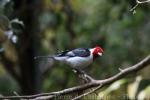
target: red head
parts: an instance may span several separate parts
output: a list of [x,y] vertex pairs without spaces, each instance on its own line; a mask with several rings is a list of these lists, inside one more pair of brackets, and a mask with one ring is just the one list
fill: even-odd
[[96,46],[93,50],[93,52],[92,52],[95,57],[102,56],[103,51],[104,52],[102,48],[98,46]]

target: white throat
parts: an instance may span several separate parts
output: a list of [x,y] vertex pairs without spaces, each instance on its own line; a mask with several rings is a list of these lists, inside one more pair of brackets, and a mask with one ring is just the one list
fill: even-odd
[[91,48],[93,49],[90,49],[90,52],[93,53],[95,48]]

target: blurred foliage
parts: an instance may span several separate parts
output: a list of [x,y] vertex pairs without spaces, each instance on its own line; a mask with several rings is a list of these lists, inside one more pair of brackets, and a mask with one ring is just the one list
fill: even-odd
[[[109,77],[120,71],[117,68],[123,68],[127,67],[136,63],[150,53],[150,44],[149,40],[150,36],[149,31],[150,33],[150,6],[146,5],[138,6],[134,15],[129,11],[131,7],[129,1],[111,0],[41,0],[32,0],[35,1],[40,1],[41,3],[40,10],[36,18],[38,22],[37,26],[39,31],[35,31],[40,34],[39,40],[41,44],[41,47],[35,50],[40,55],[47,55],[55,53],[58,51],[75,48],[82,47],[94,47],[95,45],[99,45],[103,47],[105,52],[103,56],[95,61],[91,66],[85,69],[87,73],[89,73],[97,79],[104,79]],[[15,70],[19,73],[18,63],[19,59],[24,59],[24,57],[18,59],[18,49],[15,49],[15,46],[19,44],[17,40],[21,34],[23,29],[27,25],[15,16],[17,18],[14,18],[14,14],[18,13],[20,10],[24,10],[24,6],[26,6],[28,6],[22,3],[24,5],[21,9],[15,9],[16,5],[14,0],[0,0],[0,54],[4,53],[3,54],[15,64]],[[74,74],[69,67],[63,64],[54,63],[54,66],[51,61],[43,60],[39,61],[39,60],[34,63],[38,63],[42,73],[42,82],[41,84],[43,92],[48,92],[62,89],[73,86],[79,84],[77,77]],[[128,95],[130,98],[145,98],[149,90],[149,85],[145,85],[139,92],[138,89],[141,85],[135,86],[130,86],[136,84],[136,76],[139,74],[142,76],[141,82],[145,80],[145,77],[148,81],[149,79],[150,68],[147,69],[140,72],[140,73],[136,73],[114,83],[108,87],[99,92],[98,96],[104,95],[119,96],[122,94]],[[0,81],[0,94],[11,94],[10,91],[18,91],[18,86],[14,85],[14,80],[7,78],[11,76],[8,71],[3,71],[6,65],[2,62],[0,62]],[[132,95],[128,91],[128,86],[130,92],[134,90],[135,94],[131,96]],[[34,12],[38,9],[34,8]],[[36,42],[33,46],[37,45]],[[23,16],[27,16],[24,13]],[[132,87],[136,87],[136,90]],[[24,45],[22,43],[22,48]],[[123,89],[119,88],[123,87]]]

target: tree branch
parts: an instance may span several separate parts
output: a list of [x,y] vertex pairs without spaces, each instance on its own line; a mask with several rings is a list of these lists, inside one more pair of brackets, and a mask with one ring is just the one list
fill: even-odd
[[[83,91],[91,88],[97,87],[96,90],[103,87],[112,83],[115,81],[120,79],[133,72],[139,71],[140,70],[144,68],[148,65],[150,64],[150,55],[147,56],[147,57],[138,63],[132,66],[125,69],[121,69],[121,71],[117,74],[109,78],[102,80],[94,80],[88,83],[81,85],[70,88],[55,92],[45,93],[38,94],[34,95],[18,96],[1,96],[0,99],[25,99],[40,100],[38,99],[42,100],[49,99],[58,98],[56,97],[60,96],[73,93]],[[82,95],[78,95],[80,96],[75,98],[78,98],[83,97],[84,95],[94,92],[94,90],[93,91]]]
[[133,12],[135,11],[136,7],[140,4],[149,3],[150,1],[150,0],[142,1],[136,0],[136,5],[131,8],[130,11]]
[[77,100],[81,98],[94,92],[100,88],[101,88],[102,85],[100,84],[99,86],[91,90],[90,91],[76,97],[71,100]]

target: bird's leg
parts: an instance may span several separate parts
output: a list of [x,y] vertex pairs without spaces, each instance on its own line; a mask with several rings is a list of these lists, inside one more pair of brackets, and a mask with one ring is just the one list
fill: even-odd
[[74,68],[73,70],[79,77],[83,79],[85,83],[87,83],[94,80],[91,76],[87,75],[85,72],[80,69]]
[[73,70],[74,74],[75,72],[78,76],[78,77],[84,80],[84,83],[87,83],[88,81],[86,77],[85,78],[85,74],[82,70],[75,68]]

